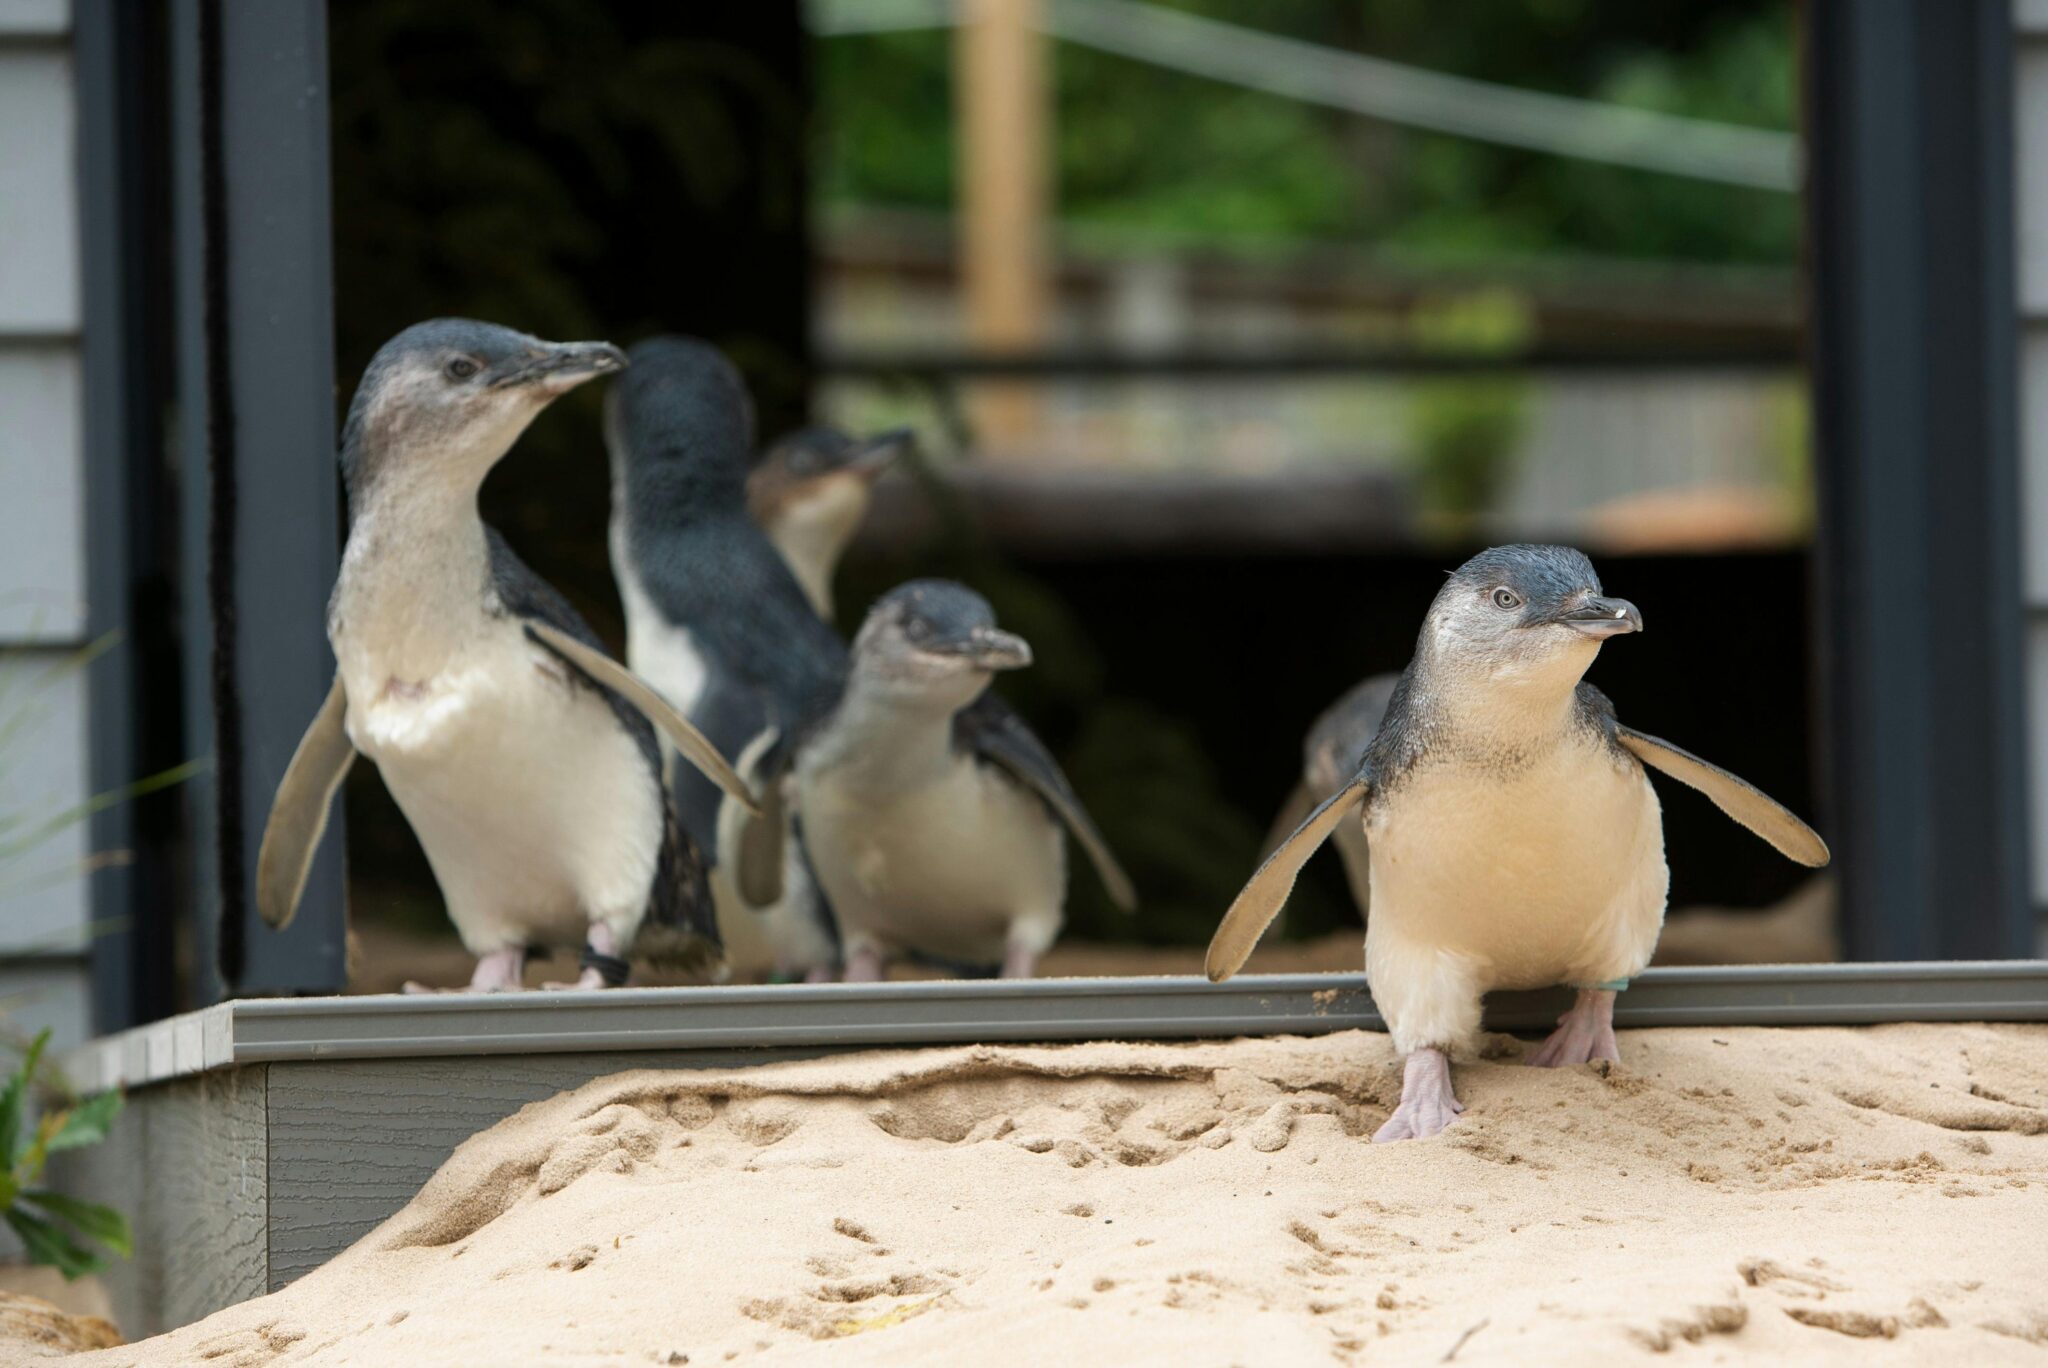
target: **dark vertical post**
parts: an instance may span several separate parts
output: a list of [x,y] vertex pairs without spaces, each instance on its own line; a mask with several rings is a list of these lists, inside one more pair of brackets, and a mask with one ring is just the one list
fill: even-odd
[[2029,954],[2018,506],[2010,3],[2005,0],[1809,0],[1806,38],[1815,388],[1819,455],[1821,616],[1833,818],[1848,953],[1859,959],[2012,957]]
[[324,612],[338,559],[325,0],[178,0],[173,19],[174,167],[180,415],[184,503],[187,723],[215,757],[214,772],[194,793],[196,875],[203,899],[198,923],[217,929],[198,946],[201,972],[217,966],[216,992],[303,992],[335,989],[345,982],[343,875],[339,826],[331,826],[297,917],[287,932],[273,933],[257,921],[248,893],[271,793],[327,690],[334,666],[324,635]]
[[[88,671],[92,791],[111,794],[180,760],[175,659],[162,594],[162,374],[158,356],[162,270],[159,161],[153,152],[151,96],[162,94],[150,46],[152,14],[111,0],[76,0],[73,17],[77,77],[81,258],[83,417],[87,504],[89,637],[115,639],[114,648]],[[175,1012],[174,897],[166,837],[149,817],[169,806],[160,800],[143,814],[130,802],[116,802],[92,818],[92,849],[125,857],[93,875],[93,965],[95,1030],[109,1032]]]

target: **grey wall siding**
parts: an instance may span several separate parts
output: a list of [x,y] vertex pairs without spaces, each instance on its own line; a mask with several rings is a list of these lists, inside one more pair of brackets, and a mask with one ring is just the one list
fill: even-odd
[[[67,0],[0,0],[0,814],[36,819],[72,808],[88,796],[87,680],[72,661],[86,640],[84,489],[79,368],[80,301],[75,88]],[[89,923],[86,827],[75,823],[0,867],[0,1010],[17,1029],[50,1027],[61,1044],[81,1039],[90,1020],[85,949]]]
[[76,345],[69,341],[0,342],[0,500],[0,639],[17,643],[75,641],[84,631],[83,491],[79,369]]
[[29,37],[62,35],[69,27],[69,0],[0,0],[0,36]]
[[102,1145],[57,1156],[52,1165],[53,1179],[62,1190],[113,1205],[128,1214],[138,1235],[133,1259],[112,1261],[103,1277],[117,1323],[132,1340],[175,1328],[272,1289],[269,1270],[266,1068],[260,1066],[201,1074],[133,1093],[120,1122]]
[[75,328],[78,313],[76,200],[73,191],[74,124],[70,56],[62,44],[0,32],[0,114],[0,326],[12,332],[67,332]]

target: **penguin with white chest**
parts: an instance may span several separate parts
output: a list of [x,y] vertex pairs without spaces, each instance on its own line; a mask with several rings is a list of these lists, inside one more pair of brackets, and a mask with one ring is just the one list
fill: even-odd
[[627,662],[736,762],[769,811],[751,822],[714,786],[684,772],[674,785],[680,818],[712,863],[711,885],[729,965],[740,976],[825,977],[840,961],[836,924],[811,879],[800,835],[780,802],[796,739],[826,714],[838,698],[846,672],[846,645],[814,609],[791,571],[748,512],[747,478],[755,431],[752,400],[739,373],[718,349],[697,339],[669,335],[640,342],[630,352],[632,367],[607,396],[606,437],[614,476],[610,552],[627,620]]
[[875,481],[912,446],[911,431],[898,428],[861,440],[832,427],[811,427],[789,434],[767,449],[748,476],[747,495],[751,513],[797,579],[817,614],[828,622],[835,619],[832,584],[837,564],[866,516],[872,501]]
[[748,804],[753,798],[705,738],[604,652],[594,634],[560,595],[531,572],[477,512],[483,479],[538,413],[567,390],[626,364],[609,343],[550,344],[502,326],[443,318],[407,328],[376,353],[352,401],[340,448],[352,523],[327,622],[339,672],[281,783],[258,857],[257,901],[266,922],[279,927],[292,917],[333,796],[357,753],[370,757],[420,840],[464,944],[478,959],[471,990],[517,990],[528,953],[559,946],[583,950],[582,988],[622,983],[632,955],[691,960],[715,955],[717,944],[701,857],[680,829],[665,788],[652,718],[689,761]]
[[1606,597],[1588,559],[1568,547],[1510,546],[1482,552],[1451,575],[1428,612],[1415,653],[1357,770],[1257,871],[1226,914],[1207,952],[1208,977],[1219,982],[1237,971],[1287,897],[1302,864],[1341,823],[1361,821],[1369,844],[1371,910],[1366,937],[1366,977],[1405,1067],[1401,1103],[1374,1138],[1383,1141],[1436,1135],[1463,1109],[1450,1085],[1449,1054],[1473,1045],[1486,991],[1566,984],[1579,990],[1574,1005],[1528,1063],[1551,1066],[1619,1058],[1611,1021],[1616,994],[1648,964],[1661,926],[1668,883],[1660,808],[1645,765],[1699,789],[1727,815],[1801,865],[1827,864],[1826,844],[1797,817],[1744,781],[1670,744],[1620,724],[1610,701],[1582,678],[1606,638],[1642,630],[1641,614],[1628,602]]
[[798,804],[813,865],[839,919],[849,981],[880,979],[891,957],[911,955],[973,971],[999,966],[1003,977],[1029,977],[1063,924],[1067,879],[1062,824],[1082,846],[1119,907],[1134,907],[1134,891],[1050,753],[1015,713],[987,689],[995,672],[1026,667],[1033,657],[1024,639],[999,629],[988,602],[958,583],[928,579],[899,586],[876,602],[856,638],[847,689],[831,715],[802,743],[796,766]]

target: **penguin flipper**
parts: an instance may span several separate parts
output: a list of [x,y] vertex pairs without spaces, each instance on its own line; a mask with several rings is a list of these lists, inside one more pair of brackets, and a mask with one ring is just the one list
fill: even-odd
[[1259,848],[1259,856],[1262,862],[1278,850],[1283,843],[1315,810],[1318,800],[1305,779],[1292,789],[1272,820]]
[[1335,830],[1348,813],[1368,797],[1371,786],[1369,773],[1362,770],[1344,787],[1317,807],[1256,871],[1226,913],[1208,948],[1204,967],[1211,982],[1221,982],[1240,970],[1264,931],[1288,899],[1302,866]]
[[1705,794],[1722,812],[1795,862],[1810,868],[1828,865],[1831,852],[1819,835],[1794,814],[1743,779],[1668,742],[1617,723],[1617,740],[1642,762]]
[[559,655],[597,683],[619,695],[639,711],[674,744],[682,756],[753,815],[760,816],[761,806],[745,782],[700,730],[693,725],[639,677],[601,651],[547,623],[531,619],[525,624],[528,635],[541,645]]
[[790,819],[785,793],[789,748],[781,745],[780,731],[771,726],[757,735],[740,754],[739,765],[746,776],[751,777],[760,796],[757,810],[743,815],[721,804],[716,820],[716,848],[732,852],[732,880],[742,900],[751,908],[766,909],[783,899],[784,844]]
[[1116,906],[1127,913],[1136,910],[1136,890],[1049,751],[1021,719],[995,695],[986,693],[955,716],[955,736],[976,754],[996,764],[1035,793],[1071,833],[1083,849]]
[[293,920],[314,857],[324,833],[334,795],[350,768],[356,754],[344,728],[348,701],[338,672],[324,702],[301,740],[278,787],[260,845],[256,875],[256,902],[265,924],[280,930]]

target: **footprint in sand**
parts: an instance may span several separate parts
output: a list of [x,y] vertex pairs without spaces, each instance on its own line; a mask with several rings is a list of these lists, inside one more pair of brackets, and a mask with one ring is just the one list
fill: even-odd
[[264,1368],[308,1336],[306,1330],[271,1322],[204,1341],[198,1347],[198,1361],[210,1368]]
[[1630,1327],[1626,1333],[1652,1352],[1667,1353],[1681,1342],[1699,1344],[1709,1335],[1737,1333],[1747,1325],[1748,1311],[1739,1298],[1731,1295],[1726,1300],[1693,1306],[1681,1315],[1661,1317],[1653,1326]]
[[[811,1256],[805,1267],[822,1280],[799,1295],[755,1298],[741,1303],[740,1310],[748,1318],[800,1333],[814,1340],[832,1339],[888,1328],[930,1310],[952,1291],[958,1277],[947,1270],[930,1271],[912,1268],[855,1275],[851,1264],[837,1252]],[[833,1232],[864,1247],[866,1253],[885,1257],[889,1252],[865,1225],[841,1216],[832,1222]]]
[[[1820,1273],[1790,1268],[1770,1259],[1745,1259],[1736,1266],[1747,1285],[1802,1304],[1779,1306],[1786,1316],[1799,1324],[1856,1338],[1896,1338],[1906,1329],[1945,1329],[1949,1323],[1939,1310],[1923,1297],[1914,1296],[1900,1312],[1878,1312],[1854,1307],[1809,1305],[1805,1302],[1827,1302],[1832,1294],[1853,1293],[1853,1287]],[[1812,1266],[1821,1267],[1819,1260],[1811,1260]]]

